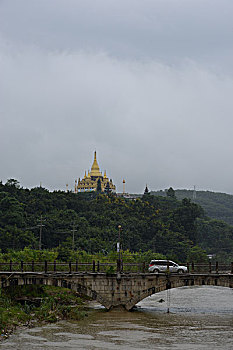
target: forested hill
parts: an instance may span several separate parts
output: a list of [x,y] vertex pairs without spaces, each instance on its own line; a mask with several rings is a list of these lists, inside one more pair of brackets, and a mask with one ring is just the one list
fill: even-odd
[[203,248],[208,253],[226,255],[230,260],[233,250],[233,227],[220,221],[211,220],[204,216],[202,207],[186,198],[181,201],[173,197],[154,196],[150,194],[146,194],[140,198],[134,199],[127,199],[111,194],[107,195],[102,193],[76,193],[58,191],[50,192],[46,189],[41,187],[30,189],[23,189],[16,180],[9,180],[4,184],[0,182],[0,248],[3,253],[10,249],[18,250],[28,247],[38,250],[40,233],[42,249],[50,249],[62,246],[71,249],[84,250],[91,253],[115,250],[118,239],[118,226],[121,225],[121,241],[124,249],[132,251],[151,251],[165,255],[169,258],[184,262],[195,254],[198,259],[203,255]]
[[[189,198],[194,202],[202,206],[207,216],[216,219],[221,220],[233,226],[233,195],[208,191],[196,191],[196,198],[197,199],[193,200],[193,190],[175,190],[175,194],[177,199],[181,200],[184,198]],[[154,191],[150,193],[152,194],[162,196],[166,196],[166,191]]]

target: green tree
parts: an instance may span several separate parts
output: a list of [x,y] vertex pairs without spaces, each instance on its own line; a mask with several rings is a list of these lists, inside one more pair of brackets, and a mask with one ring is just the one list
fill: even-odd
[[97,193],[101,193],[102,191],[101,185],[101,181],[100,178],[98,178],[97,183],[97,188],[96,189]]
[[203,215],[203,211],[201,207],[194,203],[192,203],[190,199],[183,199],[180,206],[172,213],[172,217],[173,221],[171,227],[176,230],[181,230],[183,234],[187,236],[194,244],[196,244],[197,234],[196,220],[197,218],[202,216]]
[[206,263],[208,262],[208,258],[206,253],[203,249],[198,246],[193,246],[189,251],[187,256],[187,260],[190,262],[202,263]]
[[175,191],[171,186],[167,191],[166,193],[167,197],[176,198],[175,193]]
[[0,214],[1,212],[0,222],[2,226],[6,226],[7,225],[12,226],[16,225],[21,228],[24,222],[24,215],[23,204],[22,204],[15,198],[6,194],[0,201]]

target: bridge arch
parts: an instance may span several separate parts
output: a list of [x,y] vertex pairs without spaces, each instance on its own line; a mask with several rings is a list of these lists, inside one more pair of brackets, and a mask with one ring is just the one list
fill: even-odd
[[81,284],[75,283],[73,283],[70,289],[75,291],[82,295],[86,296],[96,301],[102,305],[108,310],[111,308],[111,304],[105,297],[95,290],[92,289]]
[[95,289],[93,289],[85,285],[85,283],[78,283],[75,279],[71,279],[70,276],[61,278],[54,278],[54,276],[51,278],[44,277],[42,278],[38,276],[38,278],[33,277],[33,278],[28,277],[24,278],[18,277],[20,276],[9,278],[1,278],[1,288],[12,286],[35,285],[45,285],[50,286],[48,285],[59,287],[67,288],[74,291],[80,293],[78,294],[86,296],[94,300],[95,300],[109,310],[111,307],[111,302],[105,298],[104,294]]
[[[166,278],[162,278],[162,275],[159,283],[156,279],[151,280],[153,281],[148,289],[140,291],[134,297],[127,301],[125,308],[130,311],[135,305],[144,299],[152,295],[157,293],[168,289],[172,289],[186,286],[204,286],[202,285],[211,286],[219,286],[224,287],[233,288],[233,274],[217,275],[212,275],[208,274],[204,275],[199,274],[195,275],[188,274],[186,275],[167,275]],[[147,279],[151,281],[150,277]]]

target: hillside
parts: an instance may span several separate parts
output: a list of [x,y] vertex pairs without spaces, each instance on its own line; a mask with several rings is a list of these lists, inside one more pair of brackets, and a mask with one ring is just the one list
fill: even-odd
[[202,216],[202,208],[187,200],[181,201],[171,198],[165,198],[146,195],[136,200],[125,199],[112,194],[108,195],[94,192],[77,194],[58,191],[50,192],[44,188],[22,189],[16,180],[9,180],[5,185],[0,183],[0,246],[3,252],[9,249],[19,250],[27,246],[36,249],[40,246],[40,232],[41,234],[41,248],[49,249],[64,245],[71,249],[73,244],[75,249],[84,250],[90,253],[115,250],[119,231],[118,226],[121,225],[121,241],[124,249],[132,251],[146,251],[150,250],[181,260],[185,261],[196,243],[197,234],[196,227],[196,219]]
[[136,199],[126,199],[115,195],[92,192],[88,193],[76,193],[58,191],[50,192],[46,189],[41,187],[30,189],[21,188],[17,180],[8,180],[6,184],[0,183],[0,246],[2,252],[6,252],[10,249],[20,250],[26,247],[34,249],[53,249],[61,246],[71,250],[85,251],[90,253],[115,251],[120,227],[120,238],[123,249],[133,252],[144,252],[149,251],[162,254],[172,259],[183,262],[191,259],[195,256],[198,261],[207,253],[216,254],[227,259],[233,258],[233,227],[221,221],[208,218],[200,205],[186,198],[182,200],[162,195],[157,196],[146,194]]
[[[196,191],[196,198],[197,199],[193,200],[193,190],[175,190],[175,194],[178,200],[182,200],[184,198],[188,198],[195,203],[201,206],[204,210],[206,215],[211,218],[223,221],[233,226],[233,195],[222,193],[207,191]],[[152,191],[151,194],[158,196],[166,196],[166,191]]]

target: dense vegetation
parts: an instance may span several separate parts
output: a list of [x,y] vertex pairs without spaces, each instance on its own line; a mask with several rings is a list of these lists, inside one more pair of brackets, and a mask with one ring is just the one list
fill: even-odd
[[50,192],[41,186],[30,190],[21,188],[16,180],[8,180],[6,184],[0,183],[0,245],[2,253],[6,253],[10,250],[21,250],[27,247],[33,250],[40,248],[48,250],[54,249],[59,253],[57,257],[61,259],[66,257],[67,251],[85,251],[92,255],[99,252],[103,255],[107,255],[116,250],[116,244],[118,240],[119,230],[118,226],[121,225],[120,235],[123,249],[132,252],[145,252],[149,251],[159,253],[178,261],[185,261],[196,256],[203,257],[203,249],[210,253],[231,254],[233,250],[233,228],[225,223],[209,219],[204,216],[203,208],[187,199],[177,200],[172,189],[166,197],[147,194],[134,200],[125,199],[112,194],[90,193],[81,193],[77,194],[58,191]]

